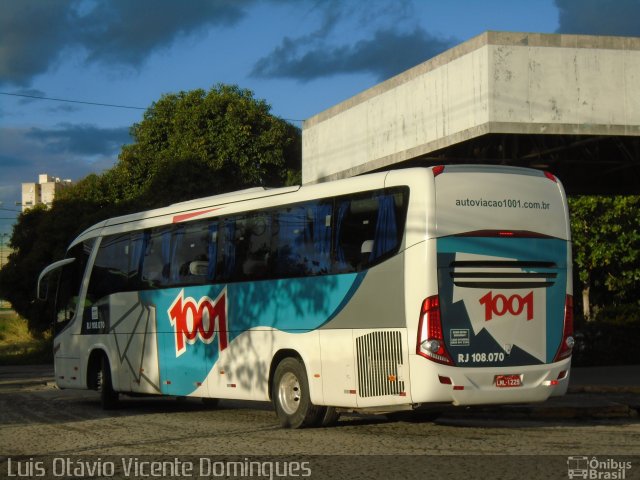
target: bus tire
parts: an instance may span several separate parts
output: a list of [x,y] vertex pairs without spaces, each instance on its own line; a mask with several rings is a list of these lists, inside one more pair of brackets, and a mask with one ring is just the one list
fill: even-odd
[[276,368],[273,379],[272,388],[272,397],[276,413],[283,428],[298,428],[318,425],[324,412],[321,408],[312,404],[311,402],[306,371],[304,366],[298,358],[288,357],[280,362]]
[[334,426],[337,422],[340,416],[340,414],[335,407],[323,407],[323,414],[321,418],[318,426],[323,427],[329,427]]
[[218,406],[219,402],[219,398],[205,397],[204,396],[201,400],[203,404],[207,407],[211,408],[215,408]]
[[103,355],[98,376],[98,380],[97,384],[101,399],[101,405],[104,410],[110,410],[117,407],[119,394],[113,388],[111,372],[109,362],[107,356]]

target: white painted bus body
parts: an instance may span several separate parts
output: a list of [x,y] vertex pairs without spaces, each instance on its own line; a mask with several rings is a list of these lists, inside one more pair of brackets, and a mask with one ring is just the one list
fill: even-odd
[[[383,172],[324,184],[269,190],[255,190],[191,201],[148,212],[107,220],[83,232],[70,247],[93,242],[79,294],[81,310],[54,339],[56,380],[61,388],[92,388],[92,354],[105,354],[111,366],[113,389],[122,392],[255,400],[270,400],[274,368],[283,357],[296,356],[304,364],[312,404],[349,409],[403,409],[434,402],[462,405],[541,401],[566,392],[569,377],[570,353],[557,358],[566,336],[565,301],[571,294],[571,253],[566,199],[560,181],[533,170],[497,167],[445,167],[444,171],[420,168]],[[361,192],[386,191],[396,187],[408,189],[408,204],[402,237],[393,254],[373,266],[350,272],[303,277],[267,278],[254,281],[175,286],[112,294],[93,303],[87,296],[92,266],[103,239],[127,233],[204,221]],[[425,326],[420,324],[423,302],[438,296],[443,335],[441,343],[451,361],[442,363],[425,354]],[[171,310],[184,312],[186,329],[180,334]],[[214,316],[196,333],[193,314]],[[508,262],[503,269],[496,262]]]

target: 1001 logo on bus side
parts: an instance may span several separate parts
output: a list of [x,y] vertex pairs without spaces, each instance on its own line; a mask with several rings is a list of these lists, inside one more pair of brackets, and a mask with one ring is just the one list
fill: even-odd
[[479,299],[479,303],[485,307],[485,321],[489,321],[493,319],[494,315],[498,317],[502,316],[508,313],[514,316],[518,316],[526,310],[526,315],[527,321],[534,319],[533,290],[524,296],[516,294],[507,297],[502,294],[493,295],[495,294],[491,291]]
[[205,295],[197,301],[191,297],[184,298],[184,290],[182,290],[168,309],[171,324],[174,330],[175,336],[176,358],[186,352],[186,345],[195,343],[198,339],[206,344],[211,343],[214,339],[216,332],[218,333],[219,350],[222,351],[227,348],[228,342],[226,288],[213,300]]

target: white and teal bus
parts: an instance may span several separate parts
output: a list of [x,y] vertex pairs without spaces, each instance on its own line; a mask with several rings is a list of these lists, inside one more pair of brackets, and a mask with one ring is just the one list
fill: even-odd
[[39,278],[39,291],[51,272],[58,271],[54,342],[56,382],[60,388],[100,389],[104,408],[112,407],[122,393],[272,401],[282,426],[294,428],[332,424],[341,410],[389,412],[445,402],[456,405],[538,402],[567,391],[573,342],[571,250],[567,204],[562,185],[553,175],[530,169],[482,166],[450,166],[393,170],[310,186],[248,190],[175,204],[168,207],[106,220],[86,230],[71,243],[66,258],[47,267]]

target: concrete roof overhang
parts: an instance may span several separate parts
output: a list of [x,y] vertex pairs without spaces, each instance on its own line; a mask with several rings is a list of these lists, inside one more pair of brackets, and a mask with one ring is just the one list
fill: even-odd
[[303,184],[346,177],[389,168],[454,163],[484,163],[518,165],[548,170],[559,176],[569,194],[640,194],[640,38],[493,32],[486,32],[307,120],[303,127]]
[[396,164],[396,168],[450,164],[492,164],[520,166],[550,171],[560,178],[568,195],[597,194],[624,195],[631,194],[640,195],[640,137],[610,136],[517,134],[488,134]]

